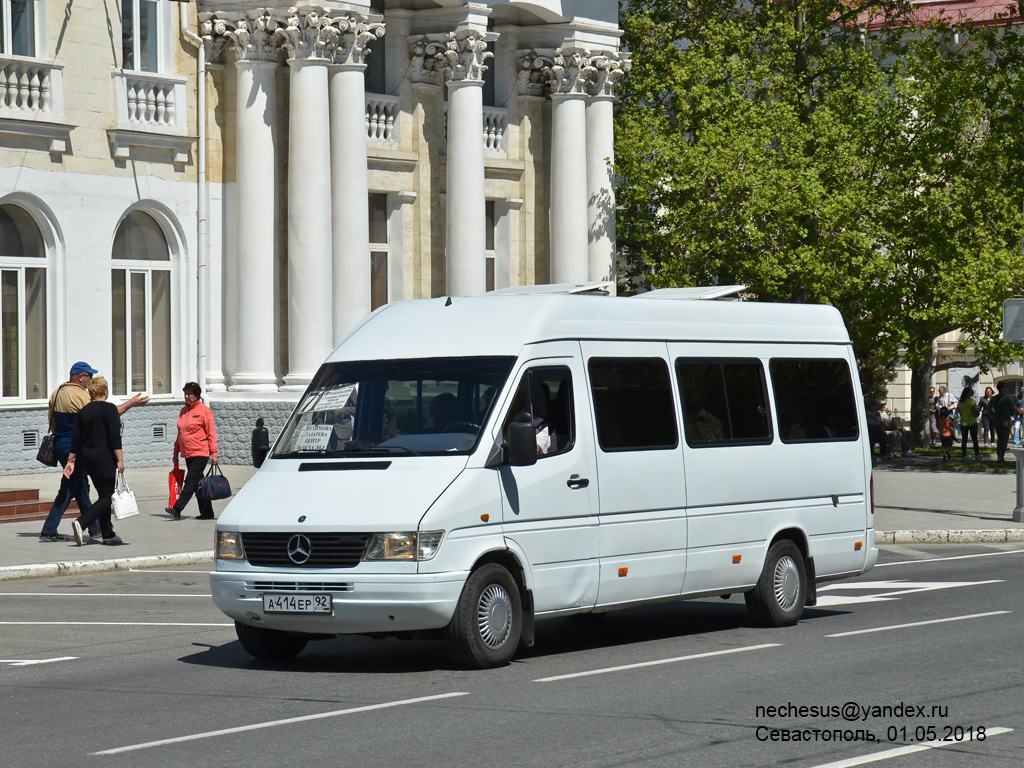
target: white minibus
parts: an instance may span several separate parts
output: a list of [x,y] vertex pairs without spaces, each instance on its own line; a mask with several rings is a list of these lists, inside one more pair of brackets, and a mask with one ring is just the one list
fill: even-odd
[[532,645],[536,620],[680,599],[743,593],[754,621],[765,626],[792,625],[815,600],[816,583],[865,573],[877,561],[871,493],[871,461],[854,352],[838,310],[823,306],[692,300],[657,291],[635,297],[553,294],[496,294],[392,303],[372,313],[335,349],[317,372],[259,470],[228,505],[217,523],[213,599],[234,622],[243,649],[259,658],[282,659],[298,654],[310,640],[345,634],[384,636],[439,631],[457,664],[483,669],[508,663],[520,645]]

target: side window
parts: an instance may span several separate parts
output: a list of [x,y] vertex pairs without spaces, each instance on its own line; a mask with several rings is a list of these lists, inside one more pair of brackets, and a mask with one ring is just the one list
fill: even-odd
[[771,422],[767,405],[767,396],[763,368],[759,360],[696,360],[679,358],[676,365],[684,416],[684,430],[687,444],[693,447],[768,444],[772,441]]
[[786,443],[824,441],[855,440],[859,435],[858,417],[850,368],[847,361],[839,359],[771,359],[770,368],[781,440]]
[[668,366],[662,358],[592,358],[588,365],[595,412],[598,439],[601,449],[606,451],[668,449],[676,447],[678,443],[676,422]]
[[568,368],[559,366],[533,368],[525,372],[520,382],[516,395],[503,423],[502,434],[507,437],[508,427],[518,413],[526,411],[531,414],[537,438],[538,458],[568,452],[574,445],[575,432],[571,374]]

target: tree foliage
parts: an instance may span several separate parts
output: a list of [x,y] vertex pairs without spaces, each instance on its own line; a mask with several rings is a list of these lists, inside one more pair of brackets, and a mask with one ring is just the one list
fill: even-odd
[[753,0],[653,0],[623,4],[621,22],[634,64],[621,89],[616,142],[620,249],[628,282],[648,287],[743,283],[757,299],[834,304],[844,313],[860,362],[864,391],[879,394],[902,354],[911,369],[931,375],[933,339],[956,328],[984,366],[1002,362],[1015,352],[1000,341],[1002,299],[1024,292],[1024,262],[1021,258],[1021,205],[1024,200],[1024,51],[1019,27],[1003,24],[969,27],[941,17],[923,25],[914,21],[912,6],[902,0]]

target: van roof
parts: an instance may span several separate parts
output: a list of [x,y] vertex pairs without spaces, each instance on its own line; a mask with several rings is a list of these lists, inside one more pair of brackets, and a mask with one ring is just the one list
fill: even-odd
[[380,308],[363,321],[330,355],[328,361],[488,355],[519,355],[524,345],[555,340],[646,340],[788,342],[849,345],[850,339],[839,311],[832,306],[729,301],[667,300],[642,300],[638,297],[542,294],[537,295],[487,294],[481,296],[453,297],[396,302]]

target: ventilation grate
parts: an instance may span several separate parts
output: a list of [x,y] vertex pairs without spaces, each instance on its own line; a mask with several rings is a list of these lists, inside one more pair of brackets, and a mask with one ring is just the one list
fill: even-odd
[[36,449],[39,447],[40,439],[40,433],[37,431],[23,431],[23,449]]
[[153,441],[159,441],[161,442],[165,440],[166,430],[166,424],[153,424],[152,429],[152,437]]

